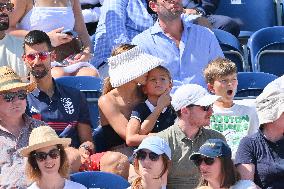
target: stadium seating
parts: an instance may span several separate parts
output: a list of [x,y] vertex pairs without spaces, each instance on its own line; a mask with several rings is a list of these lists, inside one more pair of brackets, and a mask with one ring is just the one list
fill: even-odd
[[70,179],[75,182],[79,183],[90,189],[97,189],[95,188],[102,189],[125,189],[130,186],[130,185],[127,180],[126,180],[122,177],[121,176],[110,173],[99,171],[92,171],[88,172],[83,172],[75,173],[70,176]]
[[102,81],[101,79],[97,77],[87,76],[64,76],[66,77],[61,77],[56,79],[56,82],[60,83],[60,84],[75,88],[79,90],[85,94],[88,104],[89,108],[92,127],[95,128],[98,126],[99,119],[99,115],[97,102],[99,97],[101,94],[102,85]]
[[249,70],[249,68],[245,63],[243,54],[241,46],[237,38],[233,35],[228,32],[221,30],[217,29],[213,29],[213,31],[215,35],[216,36],[220,46],[221,47],[225,57],[236,63],[236,65],[239,73],[240,72],[241,72]]
[[241,28],[241,32],[239,37],[247,37],[251,36],[253,32],[265,27],[269,27],[277,25],[280,25],[281,17],[278,0],[276,0],[277,4],[272,0],[221,0],[218,8],[214,14],[225,15],[237,19],[242,23]]
[[276,26],[264,28],[256,32],[249,38],[248,43],[249,53],[253,68],[253,71],[257,72],[258,71],[264,72],[271,73],[275,75],[280,76],[284,74],[284,26]]
[[238,76],[238,84],[237,91],[235,97],[235,99],[252,98],[256,98],[263,90],[268,84],[277,78],[278,77],[272,74],[260,72],[239,72],[237,78]]

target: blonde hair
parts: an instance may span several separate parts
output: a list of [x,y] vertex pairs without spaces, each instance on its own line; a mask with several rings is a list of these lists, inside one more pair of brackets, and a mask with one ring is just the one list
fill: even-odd
[[[34,181],[32,182],[38,181],[41,177],[41,172],[38,166],[36,159],[34,155],[35,151],[34,151],[29,154],[28,159],[26,166],[26,174],[29,180]],[[62,177],[67,179],[69,176],[69,164],[66,153],[64,147],[60,144],[58,144],[57,147],[60,151],[60,166],[58,171],[61,176]]]
[[[126,44],[122,44],[118,46],[114,49],[113,50],[111,54],[111,56],[115,56],[122,53],[127,51],[135,47],[137,45]],[[106,94],[111,91],[111,90],[115,88],[113,87],[112,86],[110,82],[110,77],[106,77],[104,80],[103,86],[102,95]]]
[[219,58],[216,59],[210,62],[205,69],[204,68],[203,74],[207,83],[213,84],[215,80],[219,79],[226,76],[237,73],[237,68],[235,64],[235,63],[228,59],[219,57]]

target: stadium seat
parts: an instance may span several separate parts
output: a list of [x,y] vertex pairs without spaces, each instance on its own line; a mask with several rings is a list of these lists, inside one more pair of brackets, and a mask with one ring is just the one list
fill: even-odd
[[239,72],[241,72],[249,70],[249,68],[245,63],[243,54],[241,46],[237,38],[233,35],[228,32],[221,30],[217,29],[213,29],[213,31],[219,43],[220,47],[221,47],[225,57],[229,59],[235,63]]
[[99,120],[99,115],[97,101],[101,94],[102,85],[102,81],[101,79],[97,77],[87,76],[65,76],[56,79],[56,82],[60,83],[60,84],[75,88],[79,90],[85,94],[88,105],[89,108],[91,121],[93,129],[94,129],[98,126]]
[[121,176],[110,173],[99,171],[90,171],[86,172],[83,172],[75,173],[70,176],[70,179],[75,182],[79,183],[90,189],[116,189],[125,189],[130,186],[130,185],[127,180],[126,180],[122,177]]
[[271,27],[264,28],[256,32],[249,38],[248,43],[249,53],[253,68],[253,71],[258,71],[270,73],[281,77],[284,73],[284,26],[275,26]]
[[235,99],[250,98],[256,98],[263,90],[267,85],[278,77],[272,74],[260,72],[239,72],[237,78],[238,76],[238,84],[237,91],[235,97]]
[[252,35],[252,33],[260,29],[265,27],[269,27],[277,25],[281,25],[281,14],[279,13],[280,7],[279,9],[280,4],[277,2],[280,0],[276,0],[277,3],[274,2],[274,0],[221,0],[215,14],[224,15],[234,18],[238,20],[242,23],[241,27],[241,31],[239,37],[243,38],[247,38]]

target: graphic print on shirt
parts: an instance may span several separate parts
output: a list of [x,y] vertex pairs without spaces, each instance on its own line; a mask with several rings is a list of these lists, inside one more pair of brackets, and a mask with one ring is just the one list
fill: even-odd
[[73,102],[72,104],[71,98],[61,98],[61,102],[62,102],[65,109],[66,113],[71,115],[72,114],[73,114],[75,110],[74,109]]
[[231,148],[233,155],[236,152],[241,139],[248,134],[250,119],[248,115],[238,116],[218,115],[212,115],[210,118],[210,128],[214,130],[216,130],[222,133],[225,137],[228,144]]

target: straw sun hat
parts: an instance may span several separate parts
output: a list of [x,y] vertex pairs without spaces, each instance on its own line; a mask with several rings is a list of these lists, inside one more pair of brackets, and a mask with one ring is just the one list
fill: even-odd
[[0,66],[0,93],[3,92],[8,91],[13,89],[17,89],[24,88],[29,92],[33,91],[35,89],[36,85],[36,83],[24,83],[18,75],[10,68],[6,66],[2,66],[1,68]]
[[159,65],[163,64],[163,60],[161,59],[146,53],[140,48],[137,45],[136,47],[115,56],[110,57],[108,60],[109,70],[110,82],[113,88],[114,87],[118,87],[131,81],[141,76]]
[[42,148],[59,144],[61,144],[66,147],[71,144],[71,139],[69,138],[59,138],[55,131],[50,127],[48,126],[41,126],[32,130],[32,131],[29,138],[29,146],[22,148],[20,152],[22,156],[27,157],[28,157],[31,152],[38,149]]

